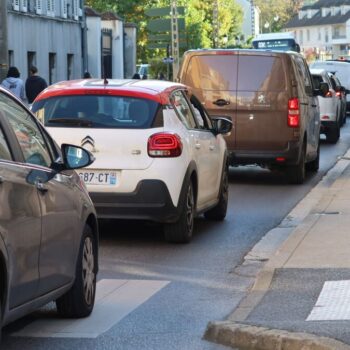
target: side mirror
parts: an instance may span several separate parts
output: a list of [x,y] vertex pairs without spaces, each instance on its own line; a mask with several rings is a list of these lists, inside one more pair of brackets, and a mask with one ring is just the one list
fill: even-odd
[[232,121],[225,117],[212,117],[213,126],[214,126],[213,130],[216,135],[218,134],[222,134],[224,135],[228,134],[231,130],[233,125]]
[[325,97],[329,91],[329,87],[327,83],[323,82],[321,82],[319,86],[319,89],[315,90],[315,96],[318,96]]
[[62,144],[61,149],[63,157],[63,162],[65,170],[66,169],[77,169],[85,167],[93,163],[95,159],[93,155],[88,151],[81,147],[73,145],[67,144]]

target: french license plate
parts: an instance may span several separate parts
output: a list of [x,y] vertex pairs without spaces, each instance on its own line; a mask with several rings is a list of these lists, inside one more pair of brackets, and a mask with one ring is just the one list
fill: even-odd
[[79,177],[83,180],[85,184],[98,185],[116,185],[117,183],[117,173],[113,171],[86,171],[82,172],[79,172]]

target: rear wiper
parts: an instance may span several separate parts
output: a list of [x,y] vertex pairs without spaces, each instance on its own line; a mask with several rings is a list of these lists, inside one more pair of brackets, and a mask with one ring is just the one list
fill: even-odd
[[73,118],[56,118],[46,121],[49,123],[56,123],[69,124],[79,126],[91,126],[93,125],[93,121],[85,119]]

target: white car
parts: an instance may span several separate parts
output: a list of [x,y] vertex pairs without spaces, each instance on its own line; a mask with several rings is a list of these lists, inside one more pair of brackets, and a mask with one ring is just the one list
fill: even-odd
[[185,85],[168,82],[145,80],[81,80],[62,82],[51,86],[39,95],[32,106],[32,110],[44,124],[58,143],[70,143],[83,146],[92,152],[96,159],[93,165],[78,172],[88,189],[97,211],[99,218],[141,219],[164,223],[165,238],[172,242],[189,242],[192,236],[194,216],[203,213],[208,219],[223,220],[226,214],[228,198],[228,168],[226,144],[222,135],[230,132],[232,125],[230,120],[218,117],[211,120],[202,105]]
[[320,111],[321,129],[321,133],[325,134],[328,142],[335,143],[337,142],[340,136],[340,129],[342,122],[342,107],[341,102],[336,93],[331,83],[330,79],[326,70],[313,68],[309,70],[312,76],[314,86],[317,90],[322,82],[329,84],[328,85],[329,89],[328,93],[324,96],[318,96],[319,105]]

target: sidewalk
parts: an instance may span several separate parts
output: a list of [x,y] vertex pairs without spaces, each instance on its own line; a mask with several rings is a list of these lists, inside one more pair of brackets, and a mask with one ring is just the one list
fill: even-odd
[[350,350],[350,150],[328,173],[322,181],[301,201],[296,210],[303,211],[302,220],[295,225],[288,225],[288,215],[280,229],[287,238],[272,255],[268,256],[267,261],[259,273],[250,292],[226,321],[209,323],[204,339],[240,349],[282,350],[333,349],[337,350],[346,349]]

